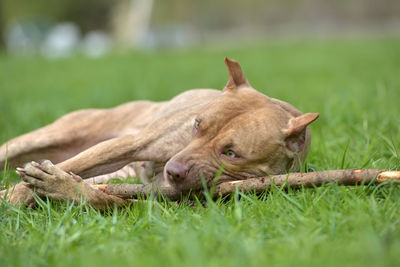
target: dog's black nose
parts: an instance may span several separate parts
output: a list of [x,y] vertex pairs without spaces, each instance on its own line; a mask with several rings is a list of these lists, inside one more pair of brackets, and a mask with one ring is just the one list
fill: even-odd
[[184,165],[179,163],[169,162],[166,167],[166,172],[167,178],[175,182],[181,181],[185,179],[188,173],[188,169],[190,169]]

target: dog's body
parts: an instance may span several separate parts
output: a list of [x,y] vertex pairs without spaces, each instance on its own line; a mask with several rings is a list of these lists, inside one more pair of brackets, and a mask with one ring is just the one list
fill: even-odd
[[13,193],[9,194],[10,202],[32,202],[30,189],[34,189],[39,195],[61,200],[78,200],[76,193],[77,188],[87,196],[87,200],[91,205],[101,208],[111,203],[121,205],[125,202],[117,197],[109,196],[93,188],[80,180],[116,171],[133,162],[136,172],[143,181],[150,182],[155,176],[155,184],[172,186],[182,192],[200,189],[203,177],[210,185],[218,171],[222,172],[218,181],[234,180],[298,170],[300,162],[305,160],[309,148],[311,136],[307,126],[319,116],[314,113],[302,114],[292,106],[282,101],[270,98],[258,92],[251,87],[237,62],[225,59],[229,74],[229,81],[223,91],[208,89],[200,89],[188,91],[177,96],[170,101],[158,103],[141,101],[128,103],[109,110],[82,110],[67,115],[48,126],[9,141],[0,147],[0,169],[4,166],[7,154],[9,167],[18,167],[27,162],[43,159],[50,159],[40,164],[33,162],[26,165],[24,169],[16,168],[24,182],[18,185]]

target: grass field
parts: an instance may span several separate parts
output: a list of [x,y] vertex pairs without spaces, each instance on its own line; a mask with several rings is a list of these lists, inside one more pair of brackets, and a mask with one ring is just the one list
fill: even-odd
[[[54,61],[38,58],[12,58],[0,55],[0,138],[1,142],[50,122],[69,111],[87,107],[110,107],[126,101],[140,99],[165,100],[189,88],[222,88],[228,79],[222,57],[227,56],[239,60],[251,84],[266,94],[289,102],[304,112],[319,112],[321,116],[312,126],[313,140],[307,163],[317,170],[348,168],[365,168],[400,169],[400,39],[386,38],[363,38],[348,40],[316,40],[264,43],[227,48],[219,46],[178,51],[168,51],[133,53],[116,53],[100,59],[88,59],[80,56]],[[275,188],[261,196],[237,194],[228,199],[191,206],[183,203],[152,202],[134,205],[126,210],[102,213],[79,206],[42,202],[38,209],[31,210],[0,205],[0,266],[7,266],[262,266],[266,265],[289,266],[400,266],[400,187],[396,185],[345,187],[332,184],[318,188],[285,191]],[[2,182],[17,178],[9,172],[0,174]]]

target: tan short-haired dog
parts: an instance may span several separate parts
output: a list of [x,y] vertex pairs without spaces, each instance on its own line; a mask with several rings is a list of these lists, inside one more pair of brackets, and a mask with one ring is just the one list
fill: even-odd
[[[8,194],[8,199],[13,203],[32,203],[32,188],[40,196],[46,196],[59,200],[79,200],[77,190],[87,196],[87,202],[96,207],[102,208],[112,203],[122,205],[124,200],[102,193],[81,180],[113,172],[133,163],[137,175],[141,176],[142,181],[150,182],[154,176],[155,184],[171,186],[182,192],[201,188],[203,178],[208,184],[212,183],[217,172],[222,171],[218,181],[235,180],[299,170],[299,163],[305,160],[311,140],[310,130],[307,126],[319,117],[317,113],[309,113],[303,114],[288,103],[265,96],[251,87],[237,62],[226,58],[225,62],[229,76],[228,83],[222,91],[210,89],[199,89],[187,91],[166,102],[157,103],[145,101],[130,102],[112,109],[100,110],[83,110],[71,113],[61,118],[50,125],[8,141],[0,147],[0,168],[3,168],[7,154],[9,167],[17,167],[29,162],[24,168],[17,168],[18,173],[24,181]],[[39,164],[34,162],[42,159],[49,159]]]

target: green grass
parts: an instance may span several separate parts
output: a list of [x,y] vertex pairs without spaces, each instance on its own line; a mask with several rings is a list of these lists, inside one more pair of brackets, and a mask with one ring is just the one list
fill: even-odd
[[[101,59],[87,59],[80,56],[54,61],[37,58],[20,58],[0,57],[0,136],[1,142],[50,122],[67,112],[84,107],[110,107],[125,101],[139,99],[165,100],[189,88],[222,88],[227,80],[223,57],[228,56],[239,60],[251,84],[268,95],[287,101],[305,112],[319,112],[322,117],[312,125],[313,139],[308,161],[316,170],[347,168],[367,168],[400,169],[400,39],[380,38],[347,40],[310,40],[223,47],[196,48],[189,50],[134,53],[116,53]],[[392,266],[400,265],[400,186],[392,184],[377,186],[344,187],[331,184],[320,188],[283,191],[277,188],[261,196],[237,194],[226,200],[193,205],[158,202],[136,204],[124,210],[103,213],[65,204],[42,202],[39,208],[34,210],[12,208],[6,205],[0,205],[0,266],[124,266],[128,265],[141,266],[262,266],[266,265],[289,266]],[[9,172],[1,174],[2,179],[15,179],[15,175]]]

